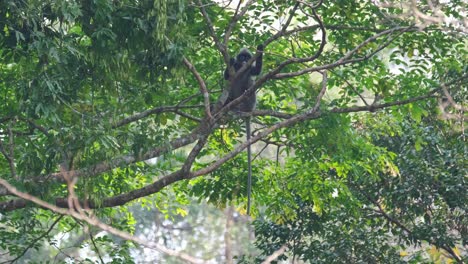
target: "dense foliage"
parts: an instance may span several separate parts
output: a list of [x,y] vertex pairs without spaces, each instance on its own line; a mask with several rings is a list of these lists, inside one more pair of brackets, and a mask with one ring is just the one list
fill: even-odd
[[[467,8],[462,1],[415,1],[407,4],[399,1],[240,1],[219,1],[145,0],[141,1],[79,0],[0,0],[0,261],[8,263],[90,262],[140,263],[144,261],[232,263],[256,263],[282,260],[312,263],[462,263],[468,259],[467,187],[465,113],[468,94]],[[222,107],[230,84],[221,76],[230,58],[242,47],[250,48],[255,58],[257,44],[265,45],[263,71],[251,89],[257,89],[257,110],[240,116],[252,115],[253,137],[246,143],[243,119],[227,107]],[[247,164],[246,147],[251,143],[253,150],[253,223],[246,214]]]

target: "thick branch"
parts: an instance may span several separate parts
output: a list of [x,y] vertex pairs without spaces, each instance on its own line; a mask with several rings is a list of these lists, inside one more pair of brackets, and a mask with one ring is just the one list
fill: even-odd
[[[212,172],[217,169],[229,160],[237,155],[250,145],[260,140],[274,132],[282,128],[291,127],[301,122],[320,118],[322,115],[318,108],[319,96],[314,108],[302,114],[294,116],[271,126],[258,133],[249,140],[237,146],[236,148],[208,166],[197,171],[189,172],[185,172],[181,169],[168,175],[164,176],[155,182],[142,188],[112,197],[104,199],[100,204],[100,207],[111,207],[123,205],[133,200],[153,194],[158,192],[167,186],[181,180],[195,178]],[[437,88],[424,95],[405,100],[392,102],[381,104],[375,104],[367,106],[358,106],[346,108],[334,108],[329,112],[338,114],[367,111],[372,112],[389,107],[403,105],[433,97],[436,92],[441,89]],[[26,203],[20,200],[14,200],[0,203],[0,207],[1,211],[10,211],[25,207]],[[68,207],[67,198],[56,199],[57,206],[64,207]],[[89,208],[96,208],[96,204],[89,200]],[[321,93],[322,94],[325,88],[324,82]],[[192,142],[199,138],[194,136]]]
[[[311,120],[320,118],[322,114],[318,109],[317,104],[319,102],[320,94],[314,108],[300,115],[293,116],[266,129],[257,134],[248,141],[241,144],[232,151],[217,161],[206,167],[197,171],[185,173],[181,170],[179,170],[163,177],[157,181],[140,189],[134,190],[127,193],[105,199],[100,203],[100,207],[111,207],[123,205],[133,200],[153,194],[158,192],[167,186],[178,181],[198,177],[210,173],[218,168],[227,161],[234,157],[242,151],[249,145],[254,143],[262,139],[268,135],[282,128],[294,126],[300,122],[307,120]],[[433,97],[436,92],[440,91],[440,87],[430,91],[426,94],[404,100],[391,102],[382,104],[375,104],[363,106],[358,106],[346,108],[335,108],[329,111],[337,114],[368,111],[371,112],[389,107],[403,105]],[[0,211],[5,212],[27,207],[27,201],[21,200],[11,200],[6,202],[0,203]],[[171,146],[179,146],[181,143],[186,145],[193,142],[198,138],[197,131],[202,131],[200,127],[188,136],[172,141]],[[145,154],[147,160],[166,148],[157,148]],[[56,204],[61,207],[68,207],[66,199],[62,198],[56,200]],[[459,79],[440,85],[450,85],[459,81],[466,79],[466,74]],[[208,135],[212,128],[203,127],[205,129],[201,135]],[[96,205],[90,200],[87,208],[96,208]],[[324,78],[320,95],[324,92],[326,81]],[[73,173],[84,173],[85,169]],[[59,172],[55,177],[61,176]],[[105,169],[103,164],[100,169]],[[0,191],[4,192],[0,187]]]

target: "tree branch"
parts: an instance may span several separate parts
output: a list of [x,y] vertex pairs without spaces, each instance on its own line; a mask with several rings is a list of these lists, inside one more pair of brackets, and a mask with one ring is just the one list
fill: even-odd
[[205,111],[206,115],[209,119],[213,119],[213,118],[210,111],[210,107],[209,94],[205,83],[203,79],[195,68],[193,64],[190,63],[187,58],[184,57],[183,60],[184,63],[194,76],[199,84],[200,90],[203,96],[204,100]]
[[[250,5],[254,2],[253,0],[249,0],[239,12],[240,4],[241,6],[242,1],[239,1],[238,6],[237,4],[236,10],[225,32],[225,34],[223,42],[224,47],[228,47],[228,42],[234,27],[241,17],[243,17],[247,11]],[[228,66],[229,58],[227,61],[225,57],[225,62]]]
[[[187,173],[181,169],[168,175],[164,176],[155,182],[142,188],[134,190],[129,192],[104,199],[99,203],[99,207],[113,207],[123,205],[133,200],[153,194],[158,192],[167,186],[181,180],[195,178],[212,172],[217,169],[229,160],[237,155],[250,145],[262,139],[272,133],[282,128],[291,127],[301,122],[320,118],[322,114],[319,110],[319,94],[315,106],[310,110],[277,123],[259,132],[248,141],[243,142],[233,150],[206,167],[198,170]],[[437,88],[424,95],[404,100],[391,102],[382,104],[375,104],[367,106],[358,106],[346,108],[332,108],[329,113],[339,114],[357,112],[372,112],[389,107],[403,105],[433,97],[436,92],[441,88]],[[0,212],[10,211],[25,207],[27,203],[20,200],[14,200],[0,203]],[[60,207],[69,207],[66,198],[56,199],[56,205]],[[93,201],[88,201],[89,208],[94,208],[98,207]],[[320,94],[323,96],[326,81],[324,80]],[[195,134],[190,137],[193,141],[200,137]],[[73,173],[82,173],[85,171],[81,170]],[[146,154],[152,157],[153,155]],[[185,143],[188,141],[182,141]]]
[[281,79],[293,77],[302,75],[307,73],[314,72],[326,69],[331,69],[340,66],[352,63],[363,61],[368,59],[384,48],[388,46],[396,37],[392,38],[379,47],[373,52],[361,58],[350,60],[350,59],[358,50],[364,46],[380,37],[397,32],[402,33],[415,29],[415,28],[411,26],[409,27],[398,27],[383,31],[367,39],[361,43],[355,48],[348,52],[342,57],[338,60],[332,63],[320,66],[307,68],[303,69],[299,71],[286,73],[279,73],[280,70],[286,66],[293,63],[302,63],[307,62],[314,57],[302,58],[292,58],[281,63],[277,68],[273,69],[270,73],[273,79]]
[[199,0],[200,8],[202,14],[208,26],[208,29],[213,40],[218,50],[222,55],[226,64],[228,64],[229,60],[229,56],[227,52],[226,47],[220,41],[214,29],[214,26],[206,10],[201,1],[202,0]]
[[[291,127],[302,121],[317,119],[323,114],[318,111],[317,105],[311,110],[299,115],[293,116],[270,127],[265,129],[247,141],[239,145],[233,150],[217,161],[208,166],[197,171],[191,172],[186,174],[179,170],[163,177],[155,182],[142,188],[108,198],[105,199],[101,202],[99,207],[111,207],[123,205],[133,200],[153,194],[158,192],[167,186],[180,180],[193,178],[210,173],[218,168],[227,161],[241,152],[250,144],[252,144],[262,139],[268,135],[284,127]],[[330,110],[330,113],[342,114],[343,113],[362,112],[367,111],[372,112],[389,107],[403,105],[433,97],[441,88],[439,87],[430,91],[426,94],[404,100],[391,102],[382,104],[374,104],[366,106],[358,106],[346,108],[334,108]],[[6,212],[26,207],[27,203],[25,200],[17,199],[12,200],[0,203],[0,212]],[[190,144],[198,138],[197,131],[202,131],[200,127],[188,136],[180,138],[172,142],[172,146],[178,146],[182,144]],[[56,205],[60,207],[67,207],[68,205],[65,198],[56,199]],[[151,155],[162,151],[164,147],[160,147],[148,152],[144,155],[154,157]],[[441,85],[451,85],[468,77],[468,75],[465,75],[460,78]],[[88,208],[97,208],[96,204],[92,201],[88,201]],[[72,172],[79,176],[87,170],[82,170]],[[208,128],[205,127],[205,132],[211,131],[212,127]],[[0,192],[5,192],[11,194],[8,190],[1,191],[4,188],[0,188]],[[322,92],[324,88],[324,82],[322,82]],[[102,170],[107,165],[102,165]],[[61,174],[56,172],[57,177]]]

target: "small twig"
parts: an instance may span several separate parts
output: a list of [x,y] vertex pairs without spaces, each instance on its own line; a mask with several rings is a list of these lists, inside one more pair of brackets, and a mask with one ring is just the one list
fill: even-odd
[[247,9],[252,2],[253,1],[248,2],[241,11],[241,14],[239,14],[239,11],[242,1],[239,1],[234,14],[225,32],[225,34],[223,42],[224,47],[227,47],[230,36],[235,25],[239,19],[241,17],[246,13],[244,12],[248,10]]
[[252,158],[252,162],[256,160],[257,156],[258,158],[262,152],[267,148],[269,144],[267,143],[266,142],[265,146],[263,146],[261,150]]
[[27,119],[19,118],[25,120],[27,121],[25,122],[27,122],[34,128],[40,131],[45,135],[48,136],[50,135],[48,131],[48,129],[44,128],[44,127],[37,124],[33,121],[31,119]]
[[288,18],[282,28],[277,34],[283,35],[287,28],[290,24],[299,6],[299,2],[300,1],[296,2],[292,9]]
[[332,73],[339,77],[342,80],[348,84],[348,85],[355,93],[355,94],[359,96],[362,101],[363,101],[364,105],[368,106],[369,105],[365,99],[357,90],[354,86],[354,85],[350,83],[347,79],[344,78],[340,75],[333,71],[332,72]]
[[181,116],[194,121],[199,123],[203,120],[200,118],[198,118],[194,116],[188,114],[179,110],[176,110],[173,112]]
[[[0,138],[0,154],[1,152],[7,161],[9,165],[10,169],[10,171],[13,177],[14,177],[15,173],[15,168],[14,161],[6,151],[2,141]],[[6,194],[9,192],[1,192]]]

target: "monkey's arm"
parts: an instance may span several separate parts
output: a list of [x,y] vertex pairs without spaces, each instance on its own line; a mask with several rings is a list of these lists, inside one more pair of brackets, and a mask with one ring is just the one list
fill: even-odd
[[262,69],[262,65],[263,53],[264,48],[262,44],[261,44],[257,46],[257,49],[260,53],[259,57],[256,59],[255,66],[251,68],[251,75],[259,75]]
[[224,76],[225,80],[228,80],[230,76],[229,73],[229,68],[233,66],[235,64],[235,60],[234,58],[230,58],[230,65],[226,68],[224,72]]

